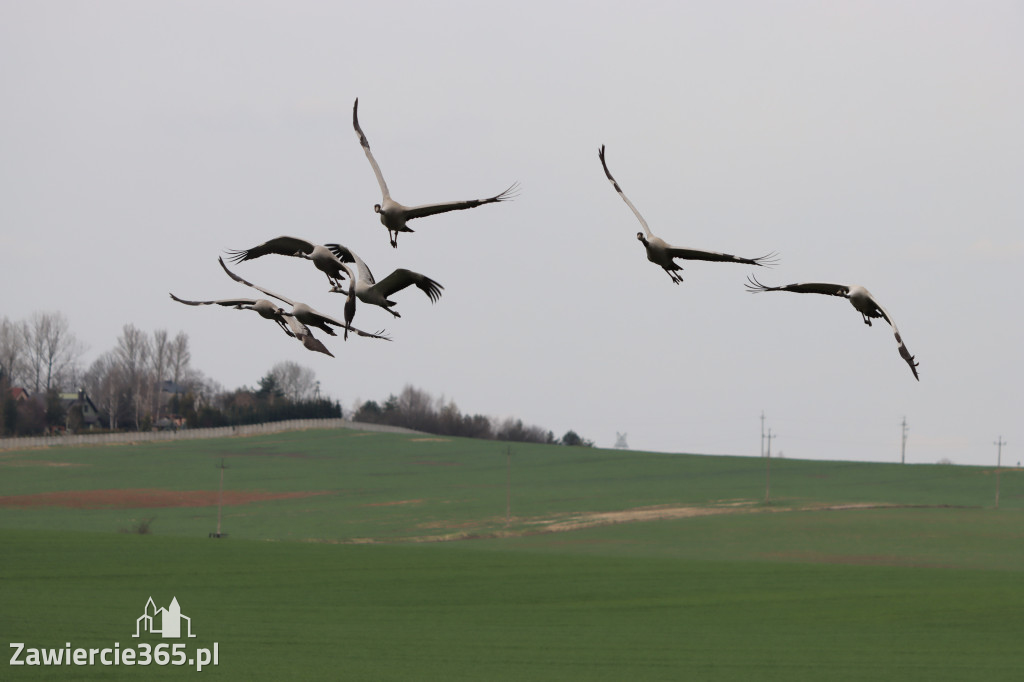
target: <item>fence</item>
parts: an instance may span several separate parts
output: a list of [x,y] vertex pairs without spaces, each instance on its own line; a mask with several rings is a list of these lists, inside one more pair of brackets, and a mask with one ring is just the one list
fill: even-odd
[[417,434],[421,432],[401,427],[352,421],[344,419],[305,419],[235,426],[153,432],[120,432],[116,433],[10,438],[0,439],[0,450],[23,449],[46,447],[95,445],[171,441],[257,435],[307,429],[352,429],[366,431]]

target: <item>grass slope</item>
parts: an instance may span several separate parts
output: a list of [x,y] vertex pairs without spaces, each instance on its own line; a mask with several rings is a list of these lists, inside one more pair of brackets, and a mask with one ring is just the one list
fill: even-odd
[[[219,679],[530,680],[793,680],[797,679],[1018,680],[1022,659],[1017,640],[1024,624],[1019,573],[974,570],[719,561],[650,557],[538,554],[501,546],[505,541],[377,546],[343,546],[53,532],[2,531],[0,639],[41,647],[88,647],[133,646],[134,621],[150,595],[163,605],[176,595],[198,636],[188,646],[220,647],[220,665],[204,669],[202,675]],[[166,679],[188,675],[183,668],[151,666],[143,671],[137,668],[61,668],[61,679]],[[53,679],[54,669],[5,666],[4,679]]]
[[[435,439],[342,430],[313,430],[260,437],[0,453],[0,497],[57,491],[121,489],[217,490],[219,461],[226,462],[225,488],[229,491],[327,492],[318,496],[225,507],[224,530],[236,538],[340,541],[418,539],[535,532],[574,515],[662,505],[720,507],[742,501],[750,505],[764,501],[765,461],[755,458],[692,456],[516,444],[511,446],[512,525],[505,525],[507,444],[465,439]],[[969,467],[781,460],[772,462],[772,509],[851,503],[985,507],[993,505],[995,482],[992,470]],[[0,499],[0,528],[56,528],[113,532],[154,516],[154,533],[201,537],[216,527],[216,506],[138,509],[3,508]],[[1024,509],[1024,478],[1019,471],[1004,471],[1001,477],[1001,508]]]
[[[505,525],[506,444],[339,431],[310,431],[261,437],[128,446],[0,453],[0,498],[57,491],[128,489],[216,490],[220,458],[227,462],[226,490],[279,492],[328,491],[330,495],[225,506],[226,541],[205,538],[216,522],[216,506],[114,509],[0,506],[0,640],[47,648],[133,646],[135,622],[150,595],[162,607],[176,596],[198,635],[188,648],[219,646],[220,664],[201,673],[218,679],[489,680],[864,680],[1017,680],[1024,663],[1017,640],[1024,629],[1022,478],[1017,471],[1003,471],[1000,510],[993,509],[994,472],[981,468],[784,461],[772,462],[772,504],[764,504],[764,460],[660,454],[512,445],[512,524]],[[1,679],[169,679],[193,674],[177,667],[12,667],[3,661]],[[651,507],[705,514],[626,524],[608,513]],[[121,534],[116,530],[154,515],[153,536]],[[464,537],[490,537],[464,542],[399,542]]]

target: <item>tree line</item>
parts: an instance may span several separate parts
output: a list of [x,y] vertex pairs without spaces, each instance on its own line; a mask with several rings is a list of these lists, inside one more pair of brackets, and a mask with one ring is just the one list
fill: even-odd
[[[82,363],[85,347],[71,331],[66,317],[60,312],[36,313],[26,320],[16,321],[0,317],[0,435],[35,435],[54,431],[123,430],[234,425],[300,418],[341,417],[341,404],[320,397],[313,371],[288,361],[276,364],[260,379],[259,388],[241,387],[230,392],[192,366],[188,335],[182,331],[173,336],[163,328],[150,333],[131,324],[124,325],[114,347],[102,353],[89,366]],[[31,400],[11,390],[24,388]],[[89,416],[93,406],[97,414]]]
[[361,403],[355,410],[352,417],[354,421],[392,425],[439,435],[575,446],[592,446],[593,442],[581,437],[574,431],[570,430],[559,439],[555,437],[553,432],[537,426],[524,424],[520,418],[493,419],[482,415],[463,414],[453,401],[442,398],[435,398],[425,391],[408,385],[399,395],[391,395],[381,404],[372,400]]
[[[344,417],[340,403],[321,395],[314,371],[290,361],[276,363],[254,386],[228,390],[192,366],[188,334],[160,329],[150,333],[131,324],[124,324],[114,346],[84,366],[85,345],[72,333],[67,319],[61,312],[36,312],[26,320],[14,321],[0,317],[0,436],[33,435],[57,431],[116,430],[147,431],[156,428],[197,428],[247,424],[296,419]],[[571,431],[557,439],[551,431],[511,418],[499,419],[461,413],[453,400],[436,399],[421,389],[408,386],[397,396],[391,395],[381,404],[369,400],[353,408],[351,420],[394,425],[434,434],[524,442],[590,446],[594,443]],[[11,389],[24,388],[33,398],[25,400]]]

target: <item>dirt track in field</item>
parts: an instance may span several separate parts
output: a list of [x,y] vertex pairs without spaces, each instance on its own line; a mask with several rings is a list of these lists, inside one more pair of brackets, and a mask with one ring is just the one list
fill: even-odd
[[[0,496],[0,507],[17,508],[48,507],[58,507],[82,509],[116,509],[217,506],[219,492],[206,490],[179,491],[156,489],[123,489],[119,490],[95,490],[50,492],[24,495]],[[334,494],[330,491],[309,491],[276,493],[261,491],[223,491],[223,505],[239,505],[264,501],[301,498],[330,494]]]
[[431,534],[402,538],[403,541],[422,542],[438,542],[560,533],[615,524],[677,519],[730,514],[748,514],[805,511],[830,511],[883,508],[890,508],[897,505],[869,503],[830,505],[823,504],[798,506],[764,507],[752,500],[738,501],[719,501],[709,506],[687,506],[667,505],[649,506],[609,512],[574,512],[542,517],[512,517],[510,527],[495,529],[506,521],[503,517],[493,517],[474,522],[433,522],[421,524],[420,528],[435,532]]

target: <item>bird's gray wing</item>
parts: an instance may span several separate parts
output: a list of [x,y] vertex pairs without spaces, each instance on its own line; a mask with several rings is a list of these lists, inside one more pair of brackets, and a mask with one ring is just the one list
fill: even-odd
[[745,286],[750,292],[754,293],[766,291],[789,291],[799,293],[812,293],[844,297],[848,296],[850,289],[848,285],[829,283],[798,283],[775,287],[769,287],[759,282],[753,275],[747,277],[748,282]]
[[375,333],[366,332],[350,326],[350,330],[360,336],[379,339],[388,341],[392,340],[385,330],[380,330]]
[[424,292],[432,302],[436,302],[441,295],[442,285],[435,281],[419,273],[405,269],[397,269],[376,285],[376,289],[380,291],[387,297],[413,284]]
[[270,254],[276,254],[290,256],[296,256],[300,254],[308,254],[312,252],[315,244],[303,239],[286,236],[282,236],[270,240],[252,248],[243,250],[229,250],[230,258],[235,264]]
[[[390,337],[382,330],[376,333],[370,333],[350,326],[347,331],[352,332],[360,336],[372,338],[376,338],[391,341]],[[340,327],[344,327],[345,323],[311,308],[310,313],[314,315],[327,325],[332,325]]]
[[322,342],[311,334],[308,334],[300,339],[305,347],[309,350],[323,353],[331,357],[335,357]]
[[505,201],[515,198],[519,187],[518,183],[515,183],[499,194],[488,198],[460,201],[444,202],[405,208],[406,219],[411,219],[428,216],[451,211],[468,209],[491,203]]
[[353,109],[353,125],[365,154],[375,174],[383,196],[386,199],[390,197],[389,191],[380,169],[370,149],[369,143],[358,122],[358,98],[356,98]]
[[309,307],[309,313],[311,314],[327,325],[332,325],[340,327],[344,327],[345,323],[319,311]]
[[289,329],[294,336],[298,338],[303,335],[311,333],[307,325],[306,325],[290,314],[289,316],[286,316],[286,322]]
[[218,305],[232,307],[239,307],[243,305],[253,305],[257,299],[245,298],[224,299],[203,301],[192,301],[179,298],[172,293],[169,293],[170,297],[174,300],[180,303],[193,306],[208,305]]
[[641,224],[645,233],[649,239],[654,237],[646,221],[637,209],[623,192],[621,188],[608,169],[605,158],[605,147],[603,144],[599,150],[599,156],[605,173],[615,190],[635,215]]
[[914,356],[910,354],[893,319],[890,315],[873,294],[870,294],[870,298],[881,314],[881,317],[887,321],[891,326],[896,340],[898,344],[898,348],[900,355],[907,363],[910,367],[915,379],[919,380],[917,368],[919,364],[915,360]]
[[371,271],[362,259],[347,247],[336,243],[324,244],[342,263],[354,263],[357,267],[359,274],[359,278],[371,286],[376,282]]
[[282,301],[289,305],[295,306],[294,301],[286,297],[254,284],[235,274],[227,268],[222,258],[218,258],[218,261],[226,273],[234,280],[257,290],[271,297]]
[[762,266],[771,266],[778,262],[777,254],[773,252],[754,258],[746,258],[724,253],[695,249],[670,246],[667,253],[673,258],[680,258],[688,260],[696,260],[722,262],[730,262]]
[[291,331],[291,334],[302,343],[304,347],[311,351],[320,352],[332,357],[333,355],[321,341],[314,336],[308,326],[291,316],[287,316],[287,323]]

